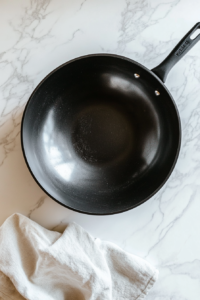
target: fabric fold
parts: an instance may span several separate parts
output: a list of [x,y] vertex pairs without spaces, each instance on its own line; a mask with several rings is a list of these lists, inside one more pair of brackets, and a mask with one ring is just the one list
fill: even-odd
[[0,299],[6,299],[50,300],[116,300],[143,299],[155,282],[158,275],[158,271],[146,261],[138,257],[124,251],[119,247],[112,243],[98,239],[93,237],[77,224],[73,223],[68,224],[63,234],[53,231],[48,230],[26,217],[20,214],[13,214],[4,223],[0,228]]

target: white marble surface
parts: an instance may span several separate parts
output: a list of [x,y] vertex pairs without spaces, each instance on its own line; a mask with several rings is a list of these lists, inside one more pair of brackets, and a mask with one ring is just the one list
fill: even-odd
[[19,212],[29,217],[48,229],[62,230],[67,222],[75,221],[89,231],[95,236],[112,241],[127,250],[146,259],[157,267],[160,272],[159,280],[146,299],[151,300],[200,300],[200,106],[200,42],[172,69],[166,84],[174,97],[179,109],[182,125],[182,146],[177,164],[170,178],[161,190],[151,199],[136,209],[121,214],[103,217],[83,215],[64,208],[45,195],[32,178],[24,162],[20,144],[20,125],[24,106],[34,88],[46,74],[59,65],[78,56],[93,53],[106,52],[124,55],[141,63],[150,68],[156,66],[191,27],[200,20],[200,0],[195,0],[60,0],[0,0],[0,166],[0,225],[12,213]]

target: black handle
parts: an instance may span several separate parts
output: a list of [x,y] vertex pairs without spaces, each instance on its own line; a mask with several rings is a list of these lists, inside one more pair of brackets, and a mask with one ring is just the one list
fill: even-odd
[[152,69],[152,73],[153,71],[164,83],[166,79],[169,72],[174,65],[200,40],[200,33],[196,38],[192,39],[191,40],[191,35],[198,29],[200,28],[200,22],[199,22],[190,30],[176,46],[166,58],[163,62],[156,67]]

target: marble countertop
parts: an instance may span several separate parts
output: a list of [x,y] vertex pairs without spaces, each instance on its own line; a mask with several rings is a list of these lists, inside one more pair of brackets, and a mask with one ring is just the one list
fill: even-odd
[[168,181],[156,195],[144,204],[127,212],[110,216],[89,216],[72,211],[58,204],[47,196],[34,181],[25,164],[20,145],[20,128],[23,109],[32,91],[45,75],[61,64],[78,56],[94,53],[111,53],[123,55],[139,62],[152,69],[163,60],[177,43],[194,24],[200,20],[200,0],[141,0],[16,0],[0,0],[0,7],[0,182],[0,226],[8,216],[16,212],[23,214],[47,228],[62,231],[68,221],[75,221],[95,236],[116,243],[124,249],[146,259],[160,270],[159,280],[146,298],[148,300],[195,300],[200,299],[200,139],[200,42],[170,71],[166,84],[174,98],[179,110],[182,124],[182,144],[179,158],[175,168]]

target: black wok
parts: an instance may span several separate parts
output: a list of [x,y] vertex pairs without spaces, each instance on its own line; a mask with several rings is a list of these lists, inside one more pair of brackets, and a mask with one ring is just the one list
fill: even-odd
[[200,26],[199,22],[188,33],[162,63],[151,71],[135,61],[117,55],[103,54],[89,55],[75,59],[64,64],[53,71],[36,87],[28,102],[23,115],[21,135],[22,147],[25,159],[30,171],[37,182],[48,195],[61,204],[69,208],[83,213],[104,215],[118,213],[134,208],[154,195],[164,184],[173,170],[178,157],[181,139],[181,131],[179,115],[172,97],[163,83],[169,71],[196,43],[199,39],[200,35],[191,40],[191,36]]

